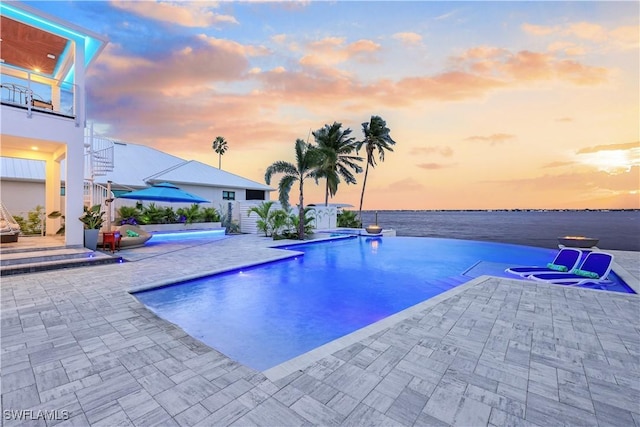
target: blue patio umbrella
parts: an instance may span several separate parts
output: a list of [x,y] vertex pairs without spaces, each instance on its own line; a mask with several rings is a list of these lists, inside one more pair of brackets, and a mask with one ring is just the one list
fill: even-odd
[[138,200],[151,201],[185,203],[208,203],[209,201],[198,196],[187,192],[172,184],[167,182],[156,184],[152,186],[144,189],[131,192],[120,195],[119,198]]

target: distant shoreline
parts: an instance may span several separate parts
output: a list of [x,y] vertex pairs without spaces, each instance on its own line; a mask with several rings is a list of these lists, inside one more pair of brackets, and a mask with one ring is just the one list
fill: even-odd
[[557,248],[559,236],[585,236],[599,239],[598,247],[602,249],[610,249],[640,251],[640,209],[614,210],[513,210],[427,210],[363,211],[363,224],[377,224],[386,229],[394,229],[399,236],[450,238],[499,242],[550,248]]

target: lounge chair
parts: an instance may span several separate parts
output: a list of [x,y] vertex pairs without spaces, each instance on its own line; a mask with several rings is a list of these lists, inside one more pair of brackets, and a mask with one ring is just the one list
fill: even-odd
[[613,255],[605,252],[590,252],[586,257],[578,269],[574,269],[565,273],[560,272],[548,273],[539,273],[526,276],[531,279],[551,283],[569,285],[576,285],[589,282],[596,283],[609,283],[610,281],[607,277],[611,270],[613,259]]
[[582,253],[579,249],[571,248],[562,248],[557,254],[553,261],[545,266],[519,267],[506,268],[505,272],[521,276],[526,277],[532,274],[543,273],[570,272],[570,271],[578,266]]

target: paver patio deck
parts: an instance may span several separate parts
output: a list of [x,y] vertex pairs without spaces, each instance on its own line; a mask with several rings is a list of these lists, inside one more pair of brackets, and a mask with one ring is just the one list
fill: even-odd
[[[1,285],[2,333],[1,338],[2,404],[4,425],[141,425],[250,425],[271,426],[326,425],[458,425],[462,426],[509,425],[538,426],[561,425],[640,426],[640,296],[494,278],[478,278],[441,296],[438,300],[410,309],[409,316],[283,377],[255,371],[232,360],[187,335],[181,329],[155,316],[126,291],[131,289],[237,267],[252,261],[267,261],[283,257],[282,251],[266,247],[273,242],[254,236],[243,235],[190,247],[177,247],[171,252],[142,248],[135,253],[136,262],[4,277]],[[617,262],[638,281],[640,253],[615,252]]]

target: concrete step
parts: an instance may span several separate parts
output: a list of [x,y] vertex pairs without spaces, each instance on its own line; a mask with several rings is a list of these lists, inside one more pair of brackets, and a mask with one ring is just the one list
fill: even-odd
[[7,254],[3,252],[0,262],[0,276],[5,276],[60,269],[99,265],[123,262],[123,260],[120,256],[99,252],[95,252],[85,248],[50,248],[45,250],[37,250],[26,252],[19,252]]
[[21,264],[29,264],[52,261],[56,261],[68,259],[80,259],[92,257],[95,251],[85,248],[72,248],[61,247],[57,248],[53,248],[25,251],[6,253],[4,251],[1,255],[0,266],[7,266]]

